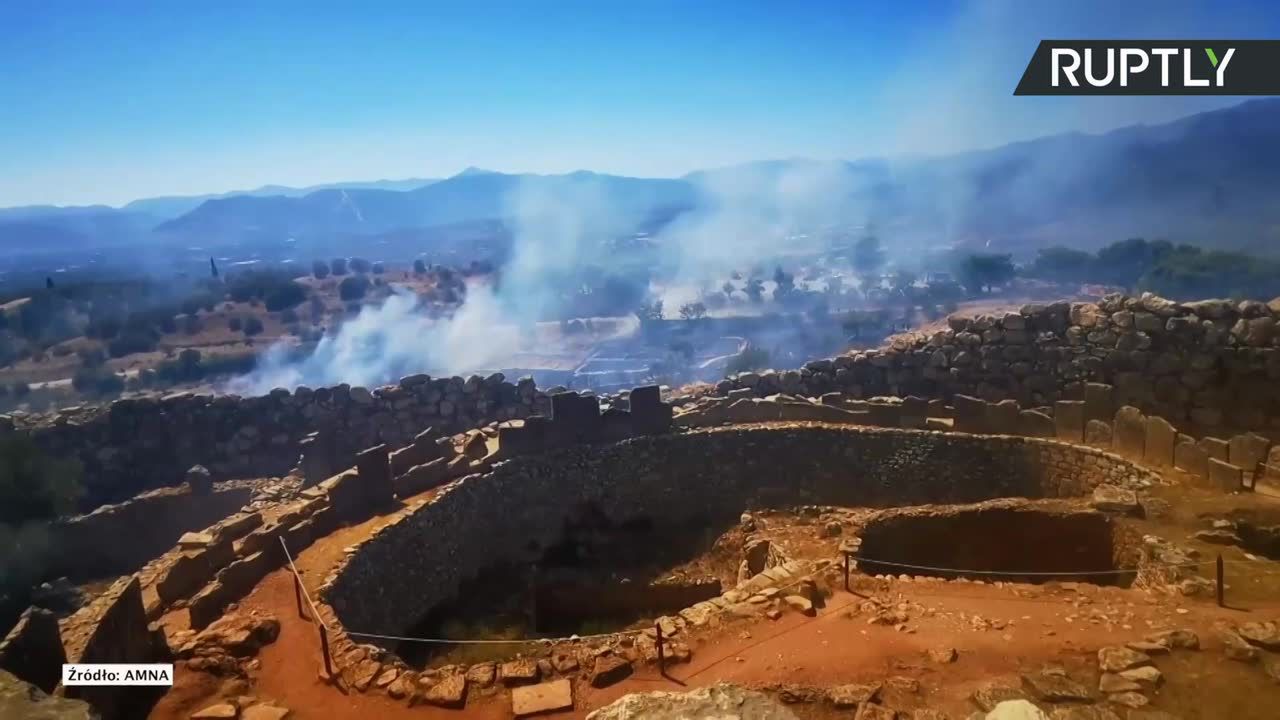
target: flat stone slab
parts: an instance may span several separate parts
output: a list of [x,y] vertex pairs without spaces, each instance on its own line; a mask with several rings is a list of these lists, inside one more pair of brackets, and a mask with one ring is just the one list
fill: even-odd
[[572,684],[568,678],[554,681],[513,688],[511,692],[513,716],[524,717],[537,714],[573,710]]
[[1151,664],[1151,658],[1144,653],[1136,651],[1126,647],[1107,647],[1098,650],[1098,660],[1100,669],[1104,672],[1116,673],[1136,667]]
[[227,703],[222,703],[207,707],[190,715],[191,720],[234,720],[237,716],[239,712],[235,705]]
[[540,674],[536,661],[532,659],[519,659],[502,663],[499,670],[499,674],[503,683],[507,685],[530,684],[537,682]]
[[454,673],[444,677],[424,693],[423,700],[428,704],[446,708],[457,709],[465,706],[467,681],[463,673]]

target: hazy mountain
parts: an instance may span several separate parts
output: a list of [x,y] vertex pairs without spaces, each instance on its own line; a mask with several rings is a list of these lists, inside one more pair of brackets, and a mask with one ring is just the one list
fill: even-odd
[[447,179],[341,183],[313,188],[268,187],[217,196],[145,199],[122,207],[0,209],[0,244],[5,250],[117,244],[123,238],[172,243],[315,241],[336,248],[376,236],[412,237],[415,229],[543,215],[551,222],[567,202],[581,214],[616,217],[647,230],[691,210],[705,210],[727,202],[761,210],[749,219],[762,222],[820,219],[823,225],[872,226],[893,250],[912,252],[931,247],[958,245],[1031,255],[1036,248],[1059,243],[1089,249],[1132,236],[1161,237],[1213,247],[1280,253],[1280,99],[1264,99],[1152,126],[1140,125],[1096,135],[1070,133],[956,155],[827,162],[800,159],[776,160],[696,172],[679,179],[645,179],[581,172],[559,175],[516,175],[471,168]]
[[395,230],[510,217],[520,210],[515,203],[567,198],[597,205],[621,216],[641,217],[656,208],[671,206],[691,207],[696,198],[691,184],[675,179],[645,179],[596,174],[582,171],[565,175],[516,175],[470,169],[459,174],[411,191],[347,189],[322,190],[297,197],[263,197],[241,196],[206,201],[192,212],[159,225],[155,231],[169,235],[220,240],[245,236],[321,238],[338,234],[377,234]]
[[402,180],[386,180],[343,182],[299,187],[269,185],[250,190],[192,196],[171,196],[140,199],[123,206],[123,210],[148,213],[163,219],[170,219],[189,212],[209,200],[240,196],[276,196],[297,197],[321,190],[342,188],[355,189],[375,189],[399,191],[412,190],[437,181],[433,179],[417,178],[410,178]]
[[[1163,238],[1215,248],[1280,254],[1280,99],[1266,99],[1195,115],[1166,124],[1133,126],[1098,135],[1072,133],[944,157],[867,160],[843,164],[837,173],[826,169],[834,198],[847,220],[870,223],[891,245],[905,248],[956,244],[1030,256],[1035,249],[1057,243],[1090,250],[1127,237]],[[689,179],[701,182],[754,173],[776,178],[812,170],[812,160],[756,164],[695,174]]]

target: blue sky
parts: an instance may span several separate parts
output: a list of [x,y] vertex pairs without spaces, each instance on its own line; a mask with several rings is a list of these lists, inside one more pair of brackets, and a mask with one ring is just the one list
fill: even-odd
[[1156,2],[839,2],[659,1],[363,2],[138,2],[6,0],[0,4],[0,205],[122,203],[139,197],[224,191],[272,183],[302,185],[342,180],[446,176],[471,165],[506,171],[563,172],[581,168],[642,176],[678,175],[699,168],[781,157],[852,158],[886,154],[951,152],[1071,130],[1099,131],[1137,122],[1156,122],[1236,101],[1228,98],[1014,98],[1011,93],[1037,42],[1044,37],[1280,37],[1280,9],[1270,0],[1204,3]]

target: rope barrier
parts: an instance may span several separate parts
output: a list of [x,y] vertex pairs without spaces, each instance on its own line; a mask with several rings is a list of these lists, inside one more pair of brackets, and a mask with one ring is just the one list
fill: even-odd
[[283,537],[278,538],[295,579],[302,591],[303,595],[312,611],[312,617],[319,623],[329,629],[323,618],[318,612],[314,603],[311,598],[289,551]]
[[482,639],[464,640],[437,638],[419,638],[356,632],[348,632],[348,636],[370,638],[408,642],[415,642],[433,644],[484,645],[511,644],[533,644],[538,643],[552,644],[558,642],[611,638],[640,634],[646,630],[634,630],[588,635],[576,635],[567,637],[547,638],[501,639]]
[[966,575],[1019,576],[1053,577],[1072,576],[1088,576],[1136,573],[1143,569],[1156,568],[1195,567],[1215,564],[1214,561],[1176,564],[1146,565],[1141,568],[1088,571],[1017,571],[995,570],[973,570],[936,567],[864,558],[853,555],[853,559],[861,565],[879,565],[932,572]]

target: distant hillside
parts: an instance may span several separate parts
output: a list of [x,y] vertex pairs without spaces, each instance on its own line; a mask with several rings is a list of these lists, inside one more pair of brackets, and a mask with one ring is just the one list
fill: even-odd
[[692,206],[696,197],[692,186],[681,180],[631,178],[582,172],[565,175],[515,175],[471,170],[412,191],[345,189],[322,190],[299,197],[257,197],[241,196],[207,201],[190,213],[157,226],[156,231],[168,235],[196,238],[284,237],[288,236],[320,238],[341,234],[377,234],[391,231],[492,219],[503,219],[539,209],[527,207],[529,203],[553,203],[566,199],[599,205],[616,214],[640,218],[657,208],[669,206]]
[[777,160],[697,172],[678,179],[645,179],[581,172],[564,175],[511,175],[472,168],[445,180],[380,181],[305,188],[269,187],[217,196],[143,199],[122,208],[19,208],[0,211],[0,246],[5,251],[106,246],[122,242],[185,244],[283,242],[293,237],[340,250],[378,236],[411,237],[416,230],[444,225],[541,217],[551,228],[569,204],[578,216],[617,218],[617,225],[652,230],[690,210],[711,214],[726,207],[744,215],[720,233],[798,225],[871,227],[897,252],[959,245],[1032,257],[1036,248],[1060,244],[1091,250],[1126,237],[1141,236],[1222,248],[1280,255],[1280,99],[1264,99],[1152,126],[1134,126],[1099,135],[1067,134],[943,157],[870,159],[853,162]]
[[437,181],[433,179],[415,178],[400,180],[386,180],[343,182],[300,187],[269,185],[246,191],[234,191],[223,193],[192,196],[174,196],[150,198],[136,200],[124,206],[122,210],[148,213],[162,219],[170,219],[184,214],[200,206],[204,201],[240,196],[276,196],[297,197],[320,190],[340,188],[357,189],[375,189],[401,191],[415,189]]

